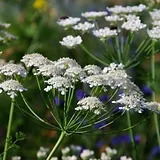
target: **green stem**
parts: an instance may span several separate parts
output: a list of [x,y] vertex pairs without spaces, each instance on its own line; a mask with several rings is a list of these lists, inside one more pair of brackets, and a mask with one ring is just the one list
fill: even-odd
[[59,146],[65,136],[65,133],[63,132],[61,132],[61,134],[57,142],[51,151],[46,160],[50,160],[52,156],[55,152]]
[[106,66],[108,66],[108,63],[107,63],[103,61],[93,54],[86,49],[84,45],[80,44],[82,45],[80,45],[83,50],[91,57],[95,60],[102,64]]
[[6,160],[7,152],[9,144],[10,135],[12,122],[14,109],[14,99],[12,99],[10,110],[9,118],[7,132],[5,143],[4,151],[3,160]]
[[137,152],[136,148],[136,144],[135,144],[133,131],[131,127],[132,126],[131,121],[131,119],[129,111],[127,111],[127,115],[128,127],[130,128],[129,131],[130,136],[132,145],[133,155],[134,160],[138,160]]
[[[152,44],[152,49],[151,64],[151,72],[153,87],[155,83],[155,41],[153,41]],[[157,139],[159,147],[160,147],[160,134],[159,129],[158,118],[157,113],[154,113],[154,121],[157,137]],[[152,101],[155,101],[156,99],[156,94],[154,90],[152,92]]]

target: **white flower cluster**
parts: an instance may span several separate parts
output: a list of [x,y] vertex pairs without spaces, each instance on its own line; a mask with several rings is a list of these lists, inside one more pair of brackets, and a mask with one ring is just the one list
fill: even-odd
[[23,62],[26,66],[27,67],[33,67],[31,66],[35,67],[38,67],[42,65],[48,64],[52,64],[53,63],[42,55],[38,53],[31,53],[33,54],[28,54],[22,57],[21,62]]
[[137,6],[126,6],[126,7],[119,5],[113,6],[115,7],[109,7],[111,8],[107,7],[107,9],[108,11],[114,14],[123,14],[134,13],[138,13],[142,12],[148,8],[143,4],[141,4]]
[[95,27],[95,24],[87,22],[83,22],[85,23],[78,23],[77,25],[73,26],[74,31],[75,30],[78,30],[84,32],[85,32]]
[[46,64],[44,65],[43,65],[38,68],[36,73],[33,74],[37,75],[41,75],[40,74],[44,76],[48,77],[52,76],[53,77],[60,75],[64,74],[63,73],[63,71],[58,67],[57,67],[53,64]]
[[104,11],[95,12],[97,11],[93,11],[89,12],[86,12],[81,14],[81,16],[86,18],[90,20],[97,18],[106,16],[108,14],[106,13],[108,12]]
[[10,76],[17,75],[24,77],[28,76],[27,75],[27,72],[25,68],[20,64],[6,63],[2,66],[0,66],[0,74],[2,74],[6,76]]
[[120,159],[121,160],[132,160],[132,158],[130,157],[125,156],[121,156]]
[[69,154],[70,152],[70,148],[68,147],[64,147],[66,148],[62,148],[61,151],[62,155],[65,156]]
[[157,26],[160,27],[160,20],[156,20],[158,21],[153,21],[152,24],[153,26]]
[[123,21],[124,19],[125,18],[118,16],[120,15],[109,15],[111,16],[106,16],[105,19],[107,22],[114,22]]
[[153,21],[155,21],[160,20],[160,9],[155,9],[151,12],[149,12]]
[[111,160],[113,156],[117,154],[117,150],[113,149],[109,148],[111,147],[106,147],[105,152],[102,152],[101,156],[101,160]]
[[13,80],[7,80],[1,83],[0,84],[0,93],[5,92],[11,97],[9,98],[15,98],[13,97],[17,96],[17,92],[22,92],[27,90],[17,81]]
[[74,155],[70,156],[62,156],[62,160],[78,160],[78,158]]
[[13,155],[12,160],[21,160],[21,157],[19,156],[14,156]]
[[57,23],[61,26],[65,27],[66,28],[72,26],[76,24],[80,21],[80,18],[68,17],[64,18],[59,19],[59,21]]
[[[89,149],[83,149],[82,152],[79,150],[81,152],[76,152],[74,148],[73,149],[72,151],[72,147],[70,146],[71,147],[66,147],[69,152],[68,151],[66,155],[63,155],[63,153],[61,159],[64,160],[80,160],[78,159],[87,160],[112,160],[117,153],[117,150],[113,149],[109,147],[106,147],[104,152],[101,153],[100,158],[96,158],[94,154],[94,151]],[[133,160],[130,158],[125,157],[127,156],[122,156],[121,158],[120,156],[120,160]],[[82,147],[79,146],[77,147],[82,149]],[[76,155],[72,155],[73,152]],[[56,160],[58,159],[54,159],[52,160]],[[74,146],[76,145],[71,145],[73,146]],[[55,158],[57,157],[52,157]]]
[[160,39],[160,26],[155,26],[157,27],[153,27],[153,28],[149,30],[149,28],[147,31],[148,35],[151,39],[158,40]]
[[94,30],[93,33],[96,37],[100,38],[101,41],[102,39],[102,41],[106,39],[111,37],[116,36],[118,35],[118,31],[114,29],[115,30],[113,30],[108,27],[104,27],[106,28],[102,28],[98,30]]
[[57,157],[53,157],[49,160],[58,160],[58,158]]
[[123,106],[118,108],[120,109],[125,110],[135,109],[134,110],[140,113],[142,113],[144,107],[145,109],[146,107],[146,101],[143,97],[143,93],[140,90],[134,83],[129,80],[128,79],[128,83],[124,84],[122,87],[122,89],[123,93],[119,95],[120,99],[115,101],[112,101],[112,103],[118,103],[122,105]]
[[94,154],[94,151],[88,149],[84,149],[80,155],[80,158],[81,156],[82,160],[86,160],[92,158]]
[[8,23],[4,23],[0,22],[0,30],[3,29],[9,28],[10,26],[10,24]]
[[102,70],[99,66],[95,65],[88,65],[84,67],[84,71],[88,74],[86,75],[95,75],[103,73],[102,72]]
[[65,73],[64,76],[68,77],[71,81],[75,82],[83,79],[87,76],[86,75],[82,68],[78,67],[71,67],[73,68],[68,68]]
[[6,62],[4,61],[6,60],[0,59],[0,68],[4,65],[5,65]]
[[124,84],[128,82],[127,79],[129,78],[127,74],[123,68],[124,66],[121,64],[119,64],[111,63],[109,67],[105,67],[102,72],[101,74],[93,75],[89,76],[84,79],[83,78],[83,83],[88,83],[90,87],[103,86],[104,86],[104,90],[105,88],[105,87],[109,86],[113,89],[115,89],[115,88],[123,86]]
[[156,102],[147,102],[146,104],[146,108],[151,111],[155,112],[159,114],[160,112],[160,103]]
[[41,159],[42,158],[46,158],[49,151],[49,148],[45,148],[41,146],[38,151],[37,154],[37,158]]
[[76,61],[72,59],[67,57],[68,58],[64,57],[66,58],[62,58],[58,59],[55,63],[55,66],[63,70],[65,70],[69,68],[76,67],[80,67],[80,66]]
[[141,23],[140,17],[133,15],[128,15],[127,17],[126,15],[127,21],[123,23],[121,27],[126,30],[128,30],[132,32],[138,31],[146,27],[146,24]]
[[82,42],[82,38],[79,36],[74,37],[71,35],[66,36],[68,37],[63,37],[62,41],[60,41],[60,44],[67,47],[67,48],[72,49],[70,48],[75,48],[76,46],[81,44]]
[[46,81],[44,82],[47,83],[47,86],[44,90],[47,92],[54,88],[55,89],[56,89],[60,92],[61,92],[62,95],[64,95],[67,91],[68,88],[72,88],[73,87],[71,81],[67,78],[59,76],[55,77],[53,77]]
[[74,109],[78,111],[81,110],[83,110],[88,111],[88,110],[93,112],[93,113],[98,115],[99,114],[100,114],[103,109],[103,103],[96,97],[88,97],[84,98],[77,103],[77,107]]

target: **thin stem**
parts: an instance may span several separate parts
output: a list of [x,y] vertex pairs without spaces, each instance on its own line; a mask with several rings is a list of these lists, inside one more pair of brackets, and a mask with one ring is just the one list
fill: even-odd
[[7,152],[9,144],[10,135],[12,122],[14,109],[14,102],[15,102],[13,98],[12,100],[10,110],[9,118],[7,132],[5,143],[4,151],[3,160],[6,160]]
[[[153,41],[152,44],[152,49],[151,64],[151,72],[153,87],[155,83],[155,41]],[[157,139],[159,147],[160,147],[160,134],[159,129],[158,118],[157,113],[154,113],[154,120],[157,137]],[[156,99],[156,94],[154,90],[152,92],[152,101],[155,101]]]
[[52,156],[55,152],[61,143],[64,137],[65,137],[65,133],[63,132],[61,132],[61,134],[58,140],[53,148],[48,156],[46,160],[50,160]]
[[100,63],[106,66],[108,66],[108,63],[105,62],[100,59],[90,52],[83,46],[85,45],[80,44],[82,45],[80,45],[83,50],[91,57]]
[[128,126],[130,129],[129,128],[130,139],[131,137],[132,148],[134,160],[138,160],[137,152],[136,148],[136,144],[135,144],[133,131],[131,127],[132,126],[131,121],[131,119],[129,111],[127,111],[127,116]]

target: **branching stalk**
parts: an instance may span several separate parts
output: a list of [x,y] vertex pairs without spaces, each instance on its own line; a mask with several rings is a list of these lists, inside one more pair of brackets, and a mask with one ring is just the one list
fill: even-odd
[[9,142],[11,129],[13,116],[14,110],[14,104],[15,100],[13,99],[12,98],[11,104],[9,118],[7,130],[7,133],[5,143],[4,152],[3,156],[3,160],[6,160],[8,148],[9,146]]

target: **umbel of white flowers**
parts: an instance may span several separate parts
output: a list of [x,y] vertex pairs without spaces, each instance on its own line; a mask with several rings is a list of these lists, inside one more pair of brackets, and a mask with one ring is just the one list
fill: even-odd
[[[116,149],[113,149],[109,147],[106,147],[102,153],[101,152],[100,158],[96,158],[95,155],[94,151],[89,149],[82,149],[82,147],[77,145],[71,145],[68,147],[67,147],[61,149],[62,157],[61,155],[60,159],[65,160],[80,160],[78,159],[87,160],[110,160],[114,159],[114,156],[118,153]],[[40,148],[37,153],[37,158],[39,159],[46,158],[48,152],[48,148],[40,147]],[[121,156],[120,159],[121,160],[132,160],[132,158],[125,156]],[[51,160],[58,160],[58,157],[52,157]],[[75,154],[72,154],[73,153]]]
[[[159,113],[160,110],[159,103],[154,103],[156,102],[149,103],[143,98],[143,94],[137,86],[132,82],[130,78],[125,71],[123,64],[118,64],[112,63],[107,67],[101,68],[95,65],[88,65],[83,68],[74,60],[69,58],[61,58],[56,61],[52,61],[48,59],[42,55],[37,53],[32,53],[34,54],[29,54],[24,56],[21,61],[28,68],[32,67],[34,72],[32,73],[35,75],[41,75],[46,77],[44,81],[46,85],[44,89],[47,92],[54,89],[61,93],[62,95],[66,95],[69,89],[75,89],[75,83],[87,84],[90,88],[101,87],[105,93],[108,87],[114,90],[118,89],[122,91],[117,100],[113,100],[112,103],[121,104],[121,107],[118,109],[127,110],[132,109],[141,113],[145,107],[152,111]],[[99,98],[95,96],[90,95],[90,96],[85,97],[77,103],[75,110],[80,111],[80,110],[93,112],[95,114],[100,114],[105,108]],[[26,69],[22,65],[10,63],[5,62],[0,68],[0,73],[6,77],[19,76],[26,77],[27,73]],[[12,79],[0,83],[0,93],[6,92],[11,98],[17,97],[17,92],[22,92],[27,90],[16,80]],[[14,66],[12,71],[11,66]]]

